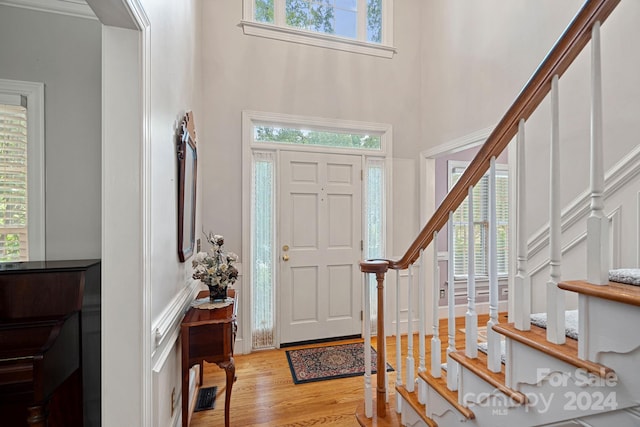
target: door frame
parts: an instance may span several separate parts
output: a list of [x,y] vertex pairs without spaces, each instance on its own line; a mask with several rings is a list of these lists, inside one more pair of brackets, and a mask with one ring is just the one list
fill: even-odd
[[[242,281],[240,285],[241,295],[241,329],[243,338],[241,348],[237,348],[236,352],[246,354],[252,351],[252,270],[252,228],[253,156],[255,152],[263,152],[273,153],[275,170],[274,179],[278,177],[280,151],[296,151],[329,154],[345,154],[361,156],[364,172],[368,159],[378,159],[384,161],[384,222],[383,231],[385,254],[391,254],[392,230],[392,164],[391,160],[392,146],[392,126],[387,124],[303,116],[244,110],[242,114],[242,174],[243,178],[242,189]],[[381,136],[381,149],[379,150],[285,144],[258,142],[254,140],[253,129],[255,124],[266,124],[334,131],[374,133]],[[279,294],[274,296],[274,331],[275,335],[274,346],[280,347],[279,313]],[[366,190],[365,182],[363,179],[362,190],[362,235],[364,241],[365,236]],[[278,230],[279,212],[276,211],[274,225],[274,253],[278,253],[280,241]],[[273,256],[273,271],[276,282],[280,271],[278,257]],[[275,183],[275,206],[278,206],[280,195],[279,185]]]

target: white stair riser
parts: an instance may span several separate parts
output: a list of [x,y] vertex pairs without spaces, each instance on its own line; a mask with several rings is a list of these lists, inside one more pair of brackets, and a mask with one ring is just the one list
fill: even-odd
[[428,386],[427,389],[427,402],[426,406],[427,416],[437,422],[439,427],[441,424],[437,419],[452,413],[454,417],[461,422],[468,421],[455,407],[448,402],[434,389]]
[[[546,425],[555,427],[584,426],[576,421],[581,421],[592,427],[635,427],[640,425],[640,407],[635,406],[630,409],[620,409],[609,412],[591,415],[586,415],[580,411],[565,411],[564,415],[553,421],[549,421],[547,416],[538,413],[533,409],[528,410],[524,407],[514,408],[479,406],[472,407],[476,418],[471,420],[461,417],[457,410],[438,394],[433,391],[437,396],[430,396],[430,404],[438,408],[439,416],[431,412],[430,417],[441,427],[511,427],[516,426],[521,427]],[[419,415],[407,404],[403,408],[402,421],[403,425],[414,427],[427,427]]]
[[459,396],[460,402],[466,406],[469,406],[475,404],[482,404],[491,396],[496,396],[500,403],[505,405],[505,407],[514,408],[520,405],[518,402],[514,401],[504,394],[479,377],[473,372],[463,367],[462,366],[461,374]]
[[401,422],[403,426],[412,427],[427,427],[426,423],[422,419],[418,413],[408,404],[404,404],[401,413]]
[[620,410],[618,411],[586,417],[581,417],[579,420],[585,423],[591,427],[637,427],[640,423],[640,413],[627,410]]
[[[580,322],[586,322],[587,340],[586,359],[600,363],[604,363],[600,360],[600,352],[613,353],[628,353],[640,347],[640,336],[637,332],[636,325],[640,325],[640,307],[590,296],[580,295],[579,298],[587,310],[589,314],[580,316]],[[617,370],[615,366],[610,367]]]
[[[469,370],[463,368],[461,384],[462,397],[463,401],[476,415],[478,426],[491,425],[515,425],[519,426],[548,424],[578,417],[586,413],[597,413],[601,411],[597,404],[600,399],[598,392],[603,394],[602,402],[609,393],[613,393],[608,403],[612,403],[617,396],[616,392],[592,387],[573,387],[569,384],[565,387],[555,383],[551,384],[545,383],[541,386],[524,386],[522,392],[528,397],[528,403],[520,404],[482,380]],[[618,408],[616,400],[616,405],[602,405],[603,410],[610,410]]]
[[624,390],[624,394],[628,396],[630,400],[640,403],[640,369],[637,368],[640,366],[640,348],[637,348],[631,352],[625,354],[617,353],[609,353],[601,352],[598,357],[600,363],[614,369],[616,373],[619,382],[619,386]]

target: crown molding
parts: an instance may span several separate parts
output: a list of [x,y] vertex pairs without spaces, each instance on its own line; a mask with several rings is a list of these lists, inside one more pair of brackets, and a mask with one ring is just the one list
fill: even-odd
[[483,144],[490,135],[494,128],[495,127],[491,126],[461,137],[456,139],[422,151],[420,154],[421,158],[435,158],[447,154],[451,154],[478,146]]
[[97,18],[90,6],[83,0],[0,0],[0,5],[4,5],[40,11],[90,19],[97,19]]

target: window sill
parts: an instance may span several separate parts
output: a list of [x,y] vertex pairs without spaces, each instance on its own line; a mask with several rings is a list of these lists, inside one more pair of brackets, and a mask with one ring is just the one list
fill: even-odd
[[[454,279],[454,283],[457,284],[465,284],[469,281],[467,277],[455,277]],[[481,276],[483,277],[476,277],[475,280],[476,283],[489,283],[489,278],[485,276]],[[508,275],[499,275],[498,277],[498,281],[503,281],[508,279]]]
[[379,57],[390,59],[396,52],[395,47],[371,43],[330,35],[297,29],[281,27],[274,25],[242,20],[239,25],[243,28],[244,34],[309,45]]

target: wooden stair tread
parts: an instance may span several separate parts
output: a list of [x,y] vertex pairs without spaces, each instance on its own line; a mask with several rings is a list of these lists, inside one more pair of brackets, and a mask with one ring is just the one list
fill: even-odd
[[521,331],[515,328],[513,323],[506,324],[502,323],[492,326],[495,331],[505,336],[565,362],[604,378],[614,370],[598,363],[578,358],[578,345],[576,340],[567,338],[566,343],[561,345],[548,342],[546,338],[546,329],[531,325],[531,331]]
[[503,364],[502,367],[501,372],[497,373],[488,369],[487,364],[487,355],[481,352],[478,352],[478,358],[471,358],[467,357],[464,351],[458,351],[450,353],[451,358],[472,372],[477,376],[503,393],[514,401],[522,404],[526,403],[526,396],[522,393],[511,388],[505,385],[505,369]]
[[417,392],[410,392],[403,386],[396,386],[396,390],[411,406],[420,416],[425,423],[430,427],[437,427],[437,423],[426,415],[426,406],[419,402],[418,396]]
[[564,281],[559,283],[558,287],[565,290],[619,302],[637,306],[640,306],[640,287],[616,282],[610,282],[606,285],[595,285],[586,281],[578,280],[573,281]]
[[475,414],[470,409],[458,402],[458,392],[450,390],[447,386],[446,375],[446,371],[443,370],[440,378],[435,378],[430,374],[426,372],[421,372],[417,375],[429,384],[428,385],[434,389],[463,415],[468,419],[475,419]]

